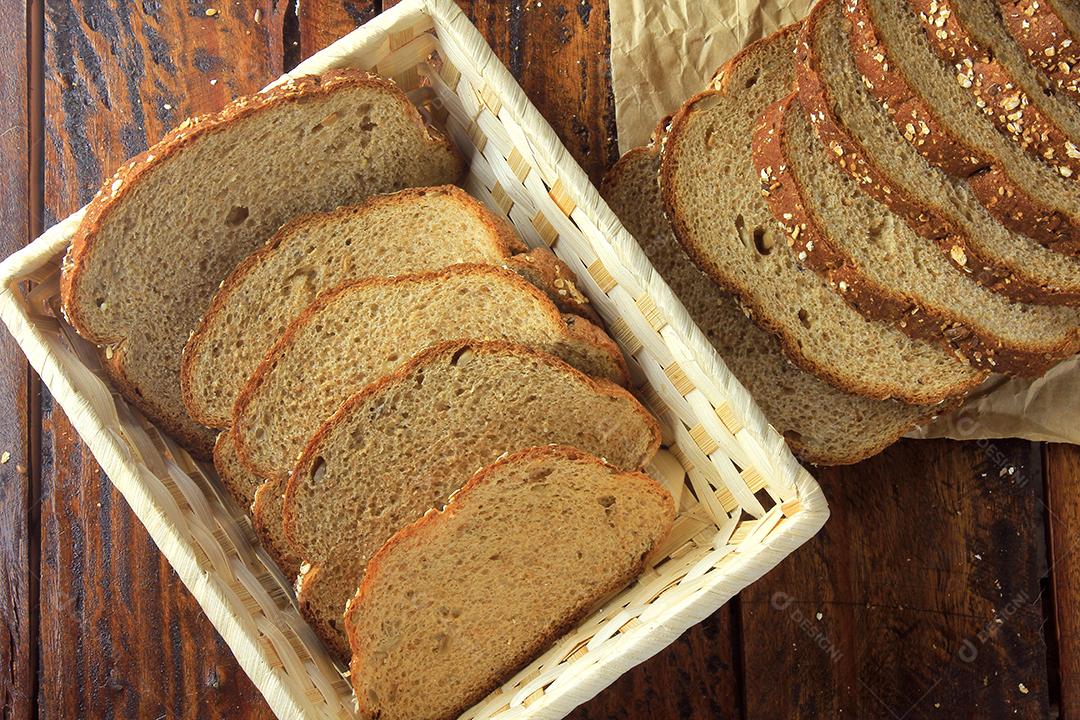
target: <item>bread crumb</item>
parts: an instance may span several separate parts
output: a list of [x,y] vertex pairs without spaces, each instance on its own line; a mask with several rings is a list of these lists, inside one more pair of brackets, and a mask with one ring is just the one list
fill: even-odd
[[1018,688],[1022,694],[1028,694],[1029,692],[1028,688],[1023,684],[1025,683],[1018,683]]
[[10,452],[4,451],[0,456],[0,464],[6,464],[10,459]]
[[211,17],[213,17],[219,14],[218,10],[212,8],[208,8],[205,12],[206,16]]

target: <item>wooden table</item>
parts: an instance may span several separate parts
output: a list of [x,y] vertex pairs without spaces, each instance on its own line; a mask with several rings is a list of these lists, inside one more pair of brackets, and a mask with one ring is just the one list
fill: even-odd
[[[867,718],[1080,717],[1080,554],[1080,450],[998,440],[992,442],[905,442],[856,467],[818,472],[834,514],[822,534],[720,611],[576,712],[574,718]],[[0,693],[4,717],[265,718],[270,710],[28,367],[9,336],[0,332],[0,521]],[[303,0],[299,9],[283,0],[52,0],[0,0],[0,223],[4,256],[88,200],[106,174],[185,116],[217,108],[234,95],[250,92],[390,4],[361,0]],[[463,3],[470,16],[595,182],[618,157],[608,63],[608,11],[601,0],[531,0],[525,3]]]

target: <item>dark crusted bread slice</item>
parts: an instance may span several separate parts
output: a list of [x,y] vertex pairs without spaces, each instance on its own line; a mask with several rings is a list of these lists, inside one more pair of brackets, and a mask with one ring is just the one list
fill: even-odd
[[796,364],[844,391],[878,399],[894,398],[918,404],[930,404],[965,392],[979,383],[986,373],[971,368],[943,348],[912,340],[886,323],[867,322],[815,274],[803,271],[761,194],[751,155],[751,138],[757,117],[765,107],[788,94],[794,77],[792,56],[799,27],[793,25],[747,48],[730,61],[718,78],[717,87],[693,97],[676,113],[662,144],[660,180],[665,210],[686,253],[723,289],[736,295],[757,323],[777,336],[785,352]]
[[799,100],[808,113],[820,140],[829,147],[829,157],[856,179],[860,188],[904,219],[913,230],[933,242],[972,279],[1012,299],[1025,302],[1080,304],[1080,260],[1047,249],[1027,237],[1007,230],[981,206],[966,183],[929,165],[920,153],[906,141],[861,80],[848,42],[852,27],[842,11],[842,0],[821,0],[805,21],[797,54]]
[[997,128],[1030,153],[1043,159],[1067,177],[1080,176],[1080,107],[1064,93],[1059,97],[1055,86],[1030,65],[1022,49],[1017,45],[1003,25],[997,0],[908,0],[922,22],[930,45],[944,61],[952,66],[961,85],[975,95],[978,106]]
[[489,265],[456,265],[439,272],[355,281],[326,292],[294,321],[260,364],[236,401],[232,431],[243,463],[262,477],[285,477],[314,431],[351,395],[431,345],[453,339],[506,340],[530,345],[560,358],[587,374],[625,384],[629,377],[619,348],[600,329],[578,316],[562,316],[544,294],[515,274]]
[[1006,26],[1023,49],[1030,62],[1044,72],[1059,89],[1070,95],[1076,100],[1080,100],[1080,24],[1080,9],[1073,0],[997,0]]
[[845,10],[852,22],[852,48],[863,80],[909,143],[916,147],[932,164],[954,176],[967,179],[974,194],[996,219],[1018,233],[1024,234],[1057,251],[1072,255],[1080,254],[1080,185],[998,132],[993,123],[979,109],[972,94],[961,86],[955,70],[933,53],[919,19],[907,3],[896,0],[846,0]]
[[191,420],[181,399],[179,375],[182,348],[225,275],[288,219],[300,213],[356,202],[374,193],[454,181],[463,172],[462,158],[447,140],[429,130],[408,98],[391,82],[354,70],[336,70],[319,77],[295,78],[267,92],[236,100],[217,114],[184,122],[149,150],[121,167],[92,201],[74,237],[62,274],[61,291],[65,315],[81,335],[105,348],[105,367],[124,395],[166,430],[202,457],[209,457],[214,435]]
[[880,401],[849,394],[837,389],[787,361],[777,340],[748,319],[733,297],[724,292],[692,263],[675,240],[663,211],[656,175],[659,167],[658,143],[648,147],[636,148],[625,154],[605,176],[601,193],[629,231],[638,240],[652,264],[683,303],[694,322],[700,327],[731,371],[758,402],[771,424],[778,430],[801,458],[815,464],[830,465],[853,463],[880,452],[916,424],[929,418],[937,407],[907,405],[893,400]]
[[184,349],[180,377],[184,401],[194,419],[212,427],[228,427],[236,398],[262,359],[299,313],[327,288],[362,278],[438,270],[455,263],[481,263],[509,266],[549,289],[554,297],[576,298],[573,281],[560,278],[560,262],[546,249],[529,254],[508,223],[460,189],[452,186],[410,189],[371,198],[363,204],[295,218],[279,230],[264,246],[247,258],[226,278]]
[[869,318],[893,322],[913,337],[939,342],[951,348],[975,366],[1002,373],[1035,376],[1080,349],[1080,309],[1015,303],[973,282],[887,208],[859,190],[858,183],[827,157],[827,147],[818,141],[795,93],[767,108],[754,135],[754,156],[764,192],[776,218],[788,228],[792,244],[805,264],[827,278],[845,300]]
[[592,607],[641,573],[647,554],[664,540],[676,514],[670,493],[645,474],[623,472],[571,447],[544,447],[516,453],[478,472],[440,512],[432,512],[396,533],[372,559],[356,597],[350,603],[346,618],[352,652],[351,677],[361,716],[383,720],[453,720],[584,617]]
[[316,566],[300,581],[300,606],[319,635],[340,654],[349,652],[341,621],[346,602],[354,594],[368,559],[396,530],[442,503],[477,470],[506,452],[551,443],[570,445],[604,458],[622,469],[638,469],[652,459],[661,439],[656,421],[627,391],[607,381],[590,378],[550,355],[525,346],[502,342],[453,341],[426,350],[395,372],[354,395],[317,431],[289,477],[284,509],[286,534],[299,555]]

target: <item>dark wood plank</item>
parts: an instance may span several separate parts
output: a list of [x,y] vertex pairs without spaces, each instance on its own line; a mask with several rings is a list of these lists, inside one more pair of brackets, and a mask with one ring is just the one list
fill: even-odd
[[[80,442],[61,411],[44,398],[42,439],[40,711],[44,717],[271,717],[270,711],[202,612]],[[162,0],[59,0],[47,4],[45,17],[46,207],[50,223],[87,201],[108,172],[188,115],[215,109],[236,94],[253,91],[282,71],[282,3],[269,0],[198,0],[166,2]]]
[[904,718],[936,717],[1047,718],[1049,707],[1040,579],[1046,572],[1041,463],[1037,448],[1023,441],[968,442],[907,441],[856,467],[818,472],[833,512],[823,532],[741,596],[747,718],[805,717]]
[[388,6],[392,3],[381,3],[374,0],[320,0],[316,2],[301,3],[298,16],[300,53],[302,58],[308,57],[377,15],[384,4]]
[[1080,495],[1080,447],[1064,445],[1048,445],[1045,449],[1045,460],[1047,519],[1049,530],[1049,561],[1058,657],[1058,682],[1060,690],[1060,718],[1080,718],[1080,551]]
[[[33,715],[36,610],[33,561],[36,545],[32,539],[34,487],[31,472],[31,397],[28,365],[10,334],[0,330],[0,404],[7,419],[0,426],[0,584],[5,590],[0,596],[0,703],[5,717],[27,720]],[[41,207],[31,196],[36,192],[40,201],[40,189],[30,176],[31,123],[27,113],[31,72],[28,31],[34,11],[18,0],[1,0],[0,7],[0,61],[5,70],[0,75],[0,199],[0,257],[5,257],[25,244],[32,232],[30,206]]]

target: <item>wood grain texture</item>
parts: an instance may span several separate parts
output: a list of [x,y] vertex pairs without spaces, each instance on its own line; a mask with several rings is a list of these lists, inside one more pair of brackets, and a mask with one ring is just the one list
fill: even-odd
[[1048,445],[1045,449],[1045,459],[1047,520],[1049,531],[1049,571],[1053,600],[1053,619],[1055,626],[1058,657],[1058,683],[1060,691],[1060,718],[1080,718],[1080,447],[1063,445]]
[[[202,612],[76,436],[64,414],[44,398],[42,444],[40,683],[39,712],[43,717],[272,717],[268,708]],[[87,201],[114,166],[143,149],[186,116],[216,109],[236,94],[254,91],[282,71],[282,9],[268,0],[166,2],[162,0],[54,0],[46,6],[44,51],[46,160],[45,186],[46,210],[50,224]]]
[[[1040,577],[1046,572],[1040,456],[1024,441],[968,442],[905,441],[859,466],[818,472],[833,513],[823,532],[741,595],[747,718],[789,717],[918,718],[924,717],[1047,718],[1049,707]],[[761,682],[779,672],[782,682]]]
[[[33,715],[36,617],[33,556],[37,549],[32,537],[34,489],[31,472],[31,424],[30,381],[27,363],[11,336],[0,330],[0,405],[8,419],[0,425],[0,585],[4,590],[0,595],[0,706],[6,719],[29,720]],[[0,62],[4,69],[0,76],[0,253],[2,258],[23,246],[30,237],[31,225],[30,210],[32,193],[41,189],[31,186],[29,156],[31,137],[28,103],[31,68],[27,63],[31,9],[18,0],[0,0]]]

